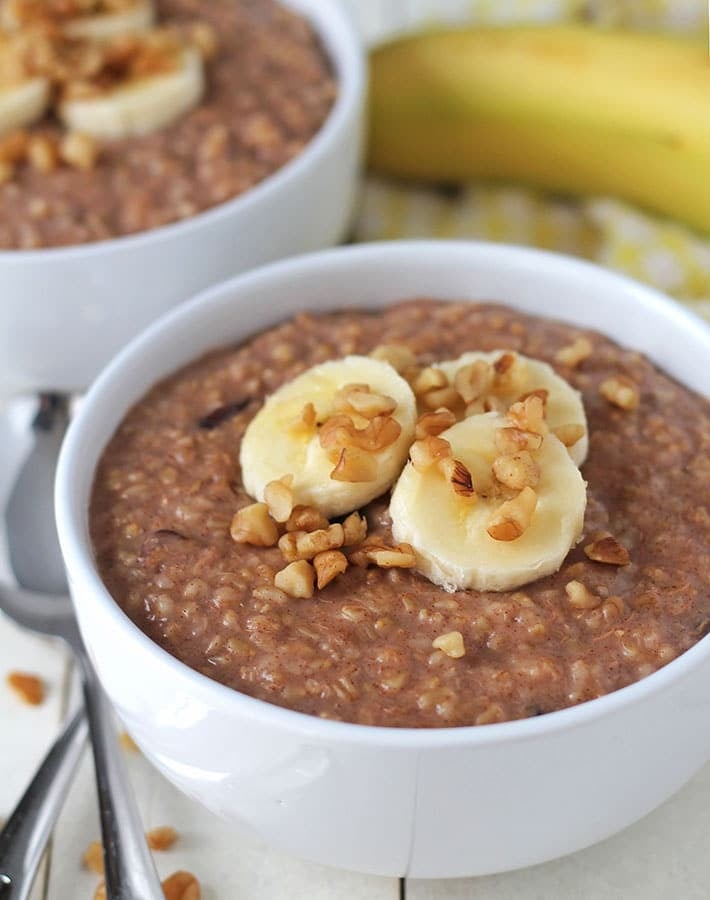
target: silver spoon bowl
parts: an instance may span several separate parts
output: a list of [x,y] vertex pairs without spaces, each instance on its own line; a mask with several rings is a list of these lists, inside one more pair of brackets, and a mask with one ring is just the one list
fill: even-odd
[[[120,754],[110,708],[83,643],[69,596],[0,586],[0,611],[28,630],[61,639],[74,653],[82,680],[83,695],[94,756],[104,854],[107,900],[161,900],[164,895],[143,834],[143,828]],[[63,571],[57,571],[56,554],[29,554],[22,546],[22,535],[36,546],[54,549],[52,537],[56,543],[51,486],[58,451],[67,423],[66,403],[48,403],[43,399],[33,425],[36,439],[34,447],[18,477],[5,512],[12,566],[19,583],[39,587],[57,583],[67,589]],[[25,900],[45,844],[69,786],[81,752],[85,730],[80,712],[60,736],[0,835],[0,900]]]

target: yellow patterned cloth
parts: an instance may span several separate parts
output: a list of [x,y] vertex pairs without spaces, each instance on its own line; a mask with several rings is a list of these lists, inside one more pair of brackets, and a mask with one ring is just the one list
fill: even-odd
[[[674,296],[698,314],[710,320],[710,240],[679,223],[655,217],[612,198],[589,197],[582,200],[568,200],[516,186],[497,186],[481,183],[468,184],[453,192],[370,177],[366,182],[356,226],[356,238],[363,241],[412,237],[466,238],[517,243],[579,255],[628,274]],[[682,31],[707,30],[708,0],[474,0],[345,0],[368,42],[374,43],[401,32],[434,23],[490,22],[501,23],[584,20],[631,28],[667,28]]]

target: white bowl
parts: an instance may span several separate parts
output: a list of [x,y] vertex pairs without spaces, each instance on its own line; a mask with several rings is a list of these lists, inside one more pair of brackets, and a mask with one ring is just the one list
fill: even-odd
[[302,309],[325,310],[338,306],[373,308],[407,297],[498,300],[523,310],[592,327],[647,354],[666,371],[697,391],[710,392],[710,331],[699,321],[647,287],[571,258],[506,246],[460,243],[388,243],[335,250],[275,264],[216,287],[161,320],[120,354],[95,383],[71,428],[60,459],[56,495],[59,533],[81,629],[105,689],[143,751],[170,780],[211,809],[289,852],[319,862],[372,873],[421,877],[469,876],[514,869],[570,853],[620,830],[671,796],[710,756],[710,641],[708,637],[651,677],[599,699],[537,718],[487,726],[444,729],[390,729],[326,721],[252,699],[196,673],[151,642],[114,603],[95,569],[87,526],[87,509],[96,461],[125,413],[154,382],[216,345],[240,340]]
[[33,251],[0,251],[0,387],[11,392],[42,390],[81,391],[125,343],[159,315],[212,284],[269,261],[335,244],[343,237],[352,213],[361,151],[365,78],[364,61],[358,37],[337,0],[280,0],[308,18],[320,36],[335,69],[340,93],[325,124],[298,156],[268,178],[240,196],[182,222],[124,237],[84,245]]

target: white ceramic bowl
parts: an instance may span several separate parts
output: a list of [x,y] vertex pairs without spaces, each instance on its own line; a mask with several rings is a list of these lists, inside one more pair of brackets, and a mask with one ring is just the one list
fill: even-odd
[[308,17],[321,38],[335,69],[340,89],[334,107],[320,131],[295,159],[242,195],[182,222],[125,237],[84,245],[33,251],[0,251],[0,387],[11,392],[44,389],[82,391],[121,346],[162,313],[210,285],[268,261],[336,244],[343,237],[352,211],[362,145],[362,125],[365,88],[364,61],[358,38],[338,0],[279,0]]
[[143,635],[112,600],[95,570],[87,528],[87,508],[94,469],[100,454],[124,414],[154,382],[216,345],[240,340],[304,308],[326,310],[336,306],[377,307],[412,296],[498,300],[530,312],[593,327],[647,354],[675,378],[699,391],[710,392],[710,331],[698,320],[646,287],[571,258],[511,247],[461,243],[412,242],[380,244],[328,251],[272,265],[216,287],[164,318],[122,352],[94,384],[66,440],[59,467],[56,496],[59,532],[81,629],[104,686],[141,749],[170,780],[206,806],[289,852],[320,862],[373,873],[433,877],[477,875],[521,867],[566,854],[609,836],[650,811],[677,790],[710,756],[710,638],[705,639],[657,673],[611,695],[543,717],[481,727],[423,730],[379,728],[325,721],[244,696],[187,668]]

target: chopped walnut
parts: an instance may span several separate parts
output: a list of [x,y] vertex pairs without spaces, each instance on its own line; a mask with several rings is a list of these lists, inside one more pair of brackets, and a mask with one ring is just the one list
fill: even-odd
[[525,487],[516,497],[503,503],[495,513],[489,524],[487,531],[491,538],[498,541],[513,541],[520,537],[530,525],[537,503],[537,495],[531,487]]
[[246,543],[254,546],[271,547],[277,544],[279,537],[277,525],[269,515],[268,506],[264,503],[254,503],[239,510],[233,517],[230,529],[230,533],[233,540],[238,543]]
[[531,393],[523,401],[519,401],[511,405],[507,413],[507,417],[512,426],[527,432],[542,435],[548,430],[545,421],[545,405],[538,393]]
[[372,453],[378,452],[395,443],[401,434],[401,425],[396,419],[388,415],[384,416],[377,415],[368,422],[366,427],[358,429],[350,416],[342,415],[335,415],[324,422],[319,431],[319,440],[322,447],[327,450],[347,448],[352,447]]
[[357,565],[367,567],[370,563],[383,568],[413,568],[416,564],[416,557],[413,549],[410,544],[403,543],[393,547],[387,546],[378,539],[366,539],[350,557],[351,561]]
[[360,543],[367,537],[367,521],[364,516],[360,516],[357,512],[353,512],[342,522],[344,537],[343,546],[352,546]]
[[77,132],[72,132],[64,135],[59,144],[59,155],[62,160],[74,168],[84,170],[90,170],[94,168],[99,157],[100,153],[99,145],[91,136]]
[[484,360],[478,360],[461,368],[455,373],[453,385],[467,406],[491,390],[494,378],[494,368]]
[[569,604],[576,609],[592,609],[597,607],[603,602],[601,598],[591,593],[585,585],[575,579],[566,584],[565,589],[568,599]]
[[201,900],[201,891],[199,883],[196,877],[190,873],[185,871],[179,871],[174,873],[162,882],[162,886],[165,896],[165,900]]
[[[318,553],[342,547],[344,543],[344,530],[342,525],[337,522],[328,526],[328,528],[306,533],[295,532],[282,537],[295,537],[295,551],[298,559],[311,559]],[[281,547],[281,540],[278,545]]]
[[453,631],[437,636],[432,643],[432,647],[441,651],[451,658],[456,659],[462,658],[465,654],[465,649],[463,635],[458,631]]
[[30,138],[27,153],[27,158],[32,167],[38,171],[45,173],[50,172],[57,168],[59,161],[59,152],[57,142],[47,135],[35,135]]
[[409,453],[412,464],[415,469],[420,472],[424,472],[433,465],[441,460],[451,456],[451,446],[449,442],[444,439],[439,437],[430,436],[417,441],[411,445]]
[[173,828],[169,826],[159,826],[147,832],[146,837],[149,848],[154,851],[164,851],[170,849],[175,843],[178,837],[177,831]]
[[314,593],[315,571],[311,563],[304,559],[299,559],[290,563],[283,569],[276,573],[274,580],[274,585],[288,595],[294,598],[305,599],[311,598]]
[[514,490],[520,491],[525,487],[535,488],[538,484],[540,477],[540,469],[528,450],[524,450],[514,454],[503,455],[494,460],[492,467],[493,473],[497,481]]
[[582,362],[591,356],[593,351],[593,346],[588,338],[582,336],[573,341],[572,343],[561,348],[555,355],[555,360],[562,365],[572,368],[576,367]]
[[138,753],[140,752],[138,747],[128,732],[122,731],[119,735],[119,744],[124,750],[130,753]]
[[103,847],[100,841],[94,841],[89,844],[82,857],[82,864],[88,869],[98,875],[104,875]]
[[293,476],[289,475],[281,479],[272,481],[265,486],[264,493],[264,499],[269,509],[269,513],[274,520],[279,523],[284,523],[288,521],[294,508],[294,500],[293,493],[290,486],[293,480]]
[[7,676],[7,684],[26,704],[36,706],[41,704],[44,700],[45,692],[43,681],[36,675],[18,671],[12,671]]
[[624,566],[630,564],[630,557],[627,549],[622,545],[612,536],[604,536],[585,546],[584,551],[588,558],[594,561],[611,565]]
[[552,432],[566,447],[570,447],[577,443],[585,435],[585,428],[580,424],[570,423],[553,428]]
[[443,388],[449,387],[449,381],[444,371],[435,367],[426,367],[419,372],[413,381],[412,386],[415,395],[420,396],[432,391]]
[[495,437],[495,444],[497,449],[503,454],[512,454],[524,450],[536,451],[542,446],[543,440],[542,435],[514,427],[504,427],[496,430]]
[[369,355],[375,359],[389,363],[397,372],[401,373],[410,368],[414,367],[417,363],[417,359],[414,353],[407,346],[396,344],[386,344],[377,346]]
[[639,388],[630,378],[624,375],[617,375],[609,378],[602,382],[599,387],[599,391],[602,397],[612,404],[624,410],[631,411],[638,407],[640,399]]
[[335,467],[330,474],[330,478],[337,481],[356,483],[373,482],[377,477],[378,468],[376,458],[372,453],[353,447],[344,447],[341,451]]
[[422,395],[420,399],[423,405],[428,409],[435,410],[442,407],[449,408],[455,408],[460,402],[460,398],[458,393],[454,387],[450,386],[446,386],[440,388],[431,390]]
[[348,560],[344,553],[339,550],[328,550],[317,554],[313,560],[313,565],[316,573],[318,590],[322,589],[339,575],[345,572],[348,566]]
[[368,420],[372,419],[376,416],[389,416],[395,411],[397,404],[393,398],[373,392],[368,384],[347,384],[337,392],[334,399],[334,409],[337,413],[350,414],[354,413]]
[[437,436],[457,423],[457,417],[448,408],[439,408],[434,411],[425,413],[420,416],[416,424],[415,435],[415,439],[423,439],[429,436]]
[[315,429],[317,421],[317,414],[313,403],[309,402],[304,407],[300,414],[293,422],[290,427],[292,431],[303,431],[310,434]]
[[15,167],[10,163],[0,161],[0,185],[4,184],[12,180],[15,173]]
[[22,129],[18,129],[5,135],[0,138],[0,162],[12,164],[22,163],[26,157],[29,145],[30,137],[28,133]]
[[303,505],[297,505],[293,509],[285,525],[287,532],[302,531],[309,532],[327,528],[329,524],[328,519],[315,507]]
[[438,466],[445,478],[451,485],[456,495],[464,498],[471,499],[476,496],[471,473],[464,463],[459,460],[450,457],[446,457],[438,462]]

